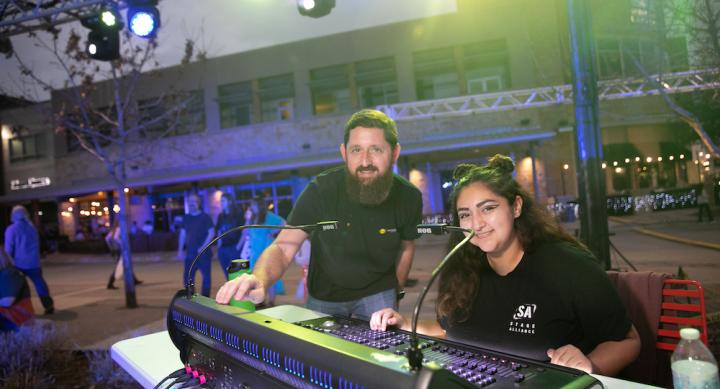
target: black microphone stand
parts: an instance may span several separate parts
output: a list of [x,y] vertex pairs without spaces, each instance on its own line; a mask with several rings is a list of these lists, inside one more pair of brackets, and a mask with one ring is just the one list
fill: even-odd
[[420,309],[425,297],[434,281],[451,257],[463,246],[472,239],[475,234],[473,230],[454,226],[448,226],[444,224],[438,224],[434,225],[417,225],[418,232],[423,233],[441,234],[450,231],[464,232],[468,235],[451,250],[433,270],[430,279],[423,289],[416,303],[413,313],[410,340],[410,345],[407,351],[407,357],[411,370],[418,371],[422,368],[423,354],[418,344],[417,325]]
[[247,229],[285,229],[302,230],[307,232],[315,230],[329,231],[330,230],[338,230],[338,221],[325,221],[315,224],[295,226],[287,225],[278,226],[272,225],[243,225],[232,228],[219,235],[198,251],[198,253],[194,258],[189,266],[186,278],[185,290],[187,299],[191,299],[195,292],[194,289],[194,282],[192,278],[192,271],[201,255],[211,247],[217,241],[230,233]]

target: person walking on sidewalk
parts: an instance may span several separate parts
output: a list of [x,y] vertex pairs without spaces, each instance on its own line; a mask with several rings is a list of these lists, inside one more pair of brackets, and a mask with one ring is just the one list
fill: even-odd
[[[188,213],[184,215],[180,232],[178,243],[178,259],[184,259],[184,270],[182,276],[183,285],[186,285],[189,270],[195,257],[203,247],[205,247],[215,237],[215,227],[209,215],[203,212],[200,205],[201,201],[199,195],[192,193],[187,200],[187,205]],[[210,297],[211,283],[211,279],[212,251],[207,249],[194,265],[190,276],[194,283],[196,271],[199,269],[202,275],[202,279],[201,294],[207,297]]]
[[[120,236],[119,219],[115,217],[111,228],[105,237],[105,241],[110,251],[111,255],[114,260],[115,265],[108,281],[107,289],[118,289],[114,284],[115,280],[121,280],[123,276],[123,269],[124,269],[121,249],[122,245]],[[133,279],[136,286],[144,282],[137,278],[133,271]]]
[[[244,225],[242,217],[236,210],[235,203],[233,198],[230,193],[223,193],[221,196],[221,212],[218,216],[215,228],[218,236],[228,231],[233,228]],[[239,251],[237,247],[241,236],[241,231],[236,231],[225,236],[217,242],[218,248],[217,257],[225,276],[226,281],[228,277],[228,268],[232,260],[239,259]]]
[[709,205],[709,200],[705,189],[701,189],[701,193],[697,196],[698,212],[698,222],[703,222],[703,214],[707,212],[708,219],[711,223],[714,220],[712,212]]
[[30,221],[28,212],[23,205],[17,205],[12,209],[11,216],[12,223],[5,231],[5,251],[11,258],[14,262],[16,268],[19,270],[33,282],[37,293],[45,310],[45,314],[52,314],[54,311],[54,303],[49,291],[48,286],[42,275],[40,263],[39,242],[39,236],[37,231]]

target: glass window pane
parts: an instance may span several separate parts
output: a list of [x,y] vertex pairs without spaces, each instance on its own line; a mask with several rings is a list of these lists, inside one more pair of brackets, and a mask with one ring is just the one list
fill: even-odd
[[488,41],[478,42],[463,46],[463,56],[465,75],[469,94],[474,94],[491,92],[506,89],[510,87],[510,78],[509,55],[507,51],[507,45],[505,40],[492,40]]
[[347,65],[337,65],[310,70],[310,83],[315,114],[321,114],[350,111],[352,109],[349,96],[349,82],[348,78]]
[[262,115],[262,122],[285,120],[292,120],[294,113],[294,98],[295,96],[293,74],[285,74],[285,75],[263,78],[258,81],[259,93]]
[[444,48],[440,49],[428,50],[414,53],[414,69],[418,99],[429,99],[455,96],[459,95],[459,88],[457,70],[453,48]]
[[242,82],[218,86],[218,96],[220,115],[221,128],[228,128],[235,127],[252,123],[252,90],[250,81]]
[[397,79],[395,67],[395,62],[392,56],[383,58],[359,62],[355,64],[355,76],[360,102],[363,107],[368,107],[398,103]]

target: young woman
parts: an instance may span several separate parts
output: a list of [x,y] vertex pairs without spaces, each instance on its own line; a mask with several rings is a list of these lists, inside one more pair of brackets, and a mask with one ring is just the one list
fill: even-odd
[[[438,322],[428,324],[422,330],[428,334],[444,336],[457,341],[528,357],[603,375],[614,375],[636,358],[640,349],[639,335],[630,322],[621,301],[606,275],[590,252],[572,237],[562,231],[543,210],[538,207],[512,176],[514,165],[510,157],[495,155],[486,166],[459,165],[453,175],[458,182],[452,195],[453,214],[456,225],[474,230],[475,236],[449,263],[441,275],[436,309]],[[373,313],[370,323],[371,329],[384,330],[388,324],[408,329],[411,323],[390,308]],[[449,248],[463,240],[462,234],[450,235]]]
[[[245,229],[237,246],[242,255],[245,254],[250,262],[251,269],[253,269],[257,260],[263,252],[274,240],[277,230],[265,228],[259,229]],[[264,200],[260,197],[254,197],[251,201],[245,219],[247,224],[278,226],[285,225],[285,220],[278,215],[268,210]],[[267,292],[269,305],[274,305],[275,294],[284,294],[284,286],[282,280],[278,280],[272,288],[268,288]],[[242,250],[240,249],[243,245],[247,246]]]

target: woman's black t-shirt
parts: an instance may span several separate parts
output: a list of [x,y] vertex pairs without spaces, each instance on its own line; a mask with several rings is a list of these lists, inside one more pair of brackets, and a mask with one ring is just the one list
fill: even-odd
[[541,244],[534,252],[526,252],[517,267],[505,276],[500,276],[487,265],[481,273],[478,291],[468,320],[458,323],[440,322],[450,339],[538,360],[548,360],[546,350],[571,344],[577,347],[586,355],[602,342],[623,340],[630,328],[631,324],[621,300],[605,273],[598,265],[590,254],[566,242]]

